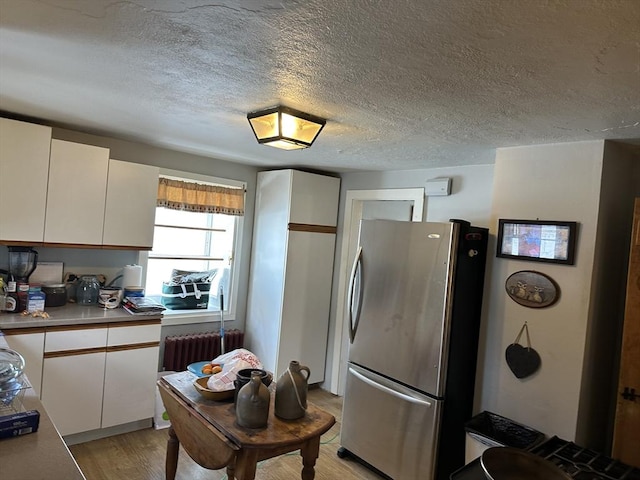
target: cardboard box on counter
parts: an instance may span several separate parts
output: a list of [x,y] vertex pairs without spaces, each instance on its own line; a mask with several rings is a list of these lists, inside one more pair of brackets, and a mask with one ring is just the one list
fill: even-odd
[[37,410],[31,410],[23,412],[8,415],[0,416],[0,438],[8,438],[32,433],[37,431],[39,426],[40,415]]

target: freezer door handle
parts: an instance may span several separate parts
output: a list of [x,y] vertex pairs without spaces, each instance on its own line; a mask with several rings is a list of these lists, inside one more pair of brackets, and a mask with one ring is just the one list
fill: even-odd
[[[362,246],[359,245],[355,258],[351,273],[348,294],[349,331],[350,342],[353,343],[354,341],[360,317],[360,310],[362,291],[362,265],[361,261],[362,251]],[[354,288],[356,277],[357,275],[359,280],[358,299],[355,315],[353,306],[354,298]]]
[[416,398],[397,391],[379,383],[369,378],[350,367],[348,368],[349,372],[357,378],[362,381],[375,388],[402,399],[402,400],[410,402],[415,404],[422,405],[428,407],[432,407],[432,403],[428,401]]

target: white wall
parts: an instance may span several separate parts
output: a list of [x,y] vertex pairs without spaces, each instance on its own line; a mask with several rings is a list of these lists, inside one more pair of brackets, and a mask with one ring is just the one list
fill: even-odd
[[[574,266],[530,262],[499,258],[494,255],[489,258],[489,288],[485,297],[486,316],[481,335],[479,362],[480,375],[477,382],[476,410],[489,410],[530,426],[548,435],[555,435],[572,440],[576,434],[586,338],[598,211],[604,141],[498,149],[496,156],[491,223],[494,244],[498,218],[558,220],[579,222],[576,261]],[[505,292],[504,283],[508,276],[519,270],[535,270],[548,275],[556,281],[560,289],[560,300],[550,307],[538,309],[524,307],[511,300]],[[516,379],[505,362],[505,350],[514,340],[525,321],[528,322],[532,346],[540,355],[542,362],[540,370],[528,378]]]
[[465,219],[475,225],[487,227],[490,218],[491,198],[493,183],[493,165],[482,165],[445,168],[379,172],[355,172],[342,174],[340,211],[339,212],[339,224],[344,217],[344,203],[347,190],[359,190],[405,188],[424,188],[427,181],[437,178],[448,177],[452,179],[451,190],[451,196],[431,196],[426,198],[424,208],[426,221],[447,221],[451,218]]
[[342,174],[340,201],[332,293],[327,360],[324,385],[328,390],[332,380],[331,360],[334,354],[334,343],[337,306],[336,302],[339,282],[338,275],[340,271],[340,251],[343,236],[346,190],[360,190],[410,188],[424,188],[427,180],[442,177],[452,177],[451,195],[438,197],[426,197],[424,207],[424,221],[447,221],[452,218],[464,219],[477,226],[488,227],[490,222],[491,202],[491,194],[493,182],[493,165],[476,166],[385,172],[356,172]]

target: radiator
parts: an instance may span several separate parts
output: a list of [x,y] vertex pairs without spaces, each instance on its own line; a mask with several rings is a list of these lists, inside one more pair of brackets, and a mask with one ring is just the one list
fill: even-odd
[[[164,344],[163,367],[164,371],[184,371],[190,363],[202,361],[211,360],[221,354],[221,338],[219,332],[211,332],[207,333],[199,333],[171,336],[166,337]],[[225,330],[224,339],[225,353],[243,347],[244,333],[237,329]]]

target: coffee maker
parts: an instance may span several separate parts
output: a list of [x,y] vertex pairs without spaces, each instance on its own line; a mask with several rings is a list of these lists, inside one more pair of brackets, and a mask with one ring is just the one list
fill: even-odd
[[8,272],[9,280],[13,280],[17,283],[28,283],[30,276],[37,267],[38,252],[31,247],[8,246],[8,252],[9,268]]

